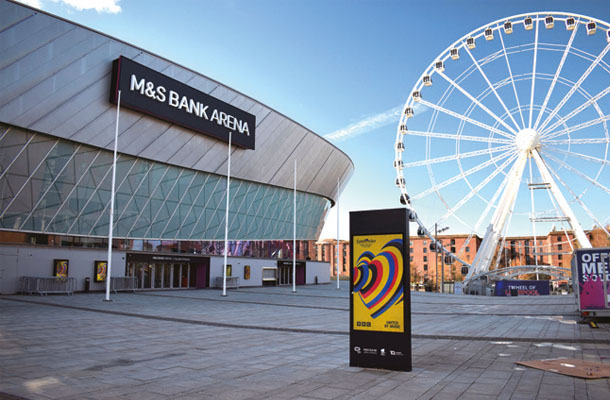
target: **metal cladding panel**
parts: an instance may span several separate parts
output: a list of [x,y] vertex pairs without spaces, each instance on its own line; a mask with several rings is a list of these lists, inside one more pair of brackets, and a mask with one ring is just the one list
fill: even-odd
[[[111,150],[113,146],[116,112],[116,107],[108,101],[111,83],[112,61],[122,55],[254,115],[256,119],[256,150],[232,149],[232,176],[256,182],[292,188],[292,159],[296,157],[300,166],[298,189],[335,199],[337,176],[344,181],[354,168],[348,157],[326,141],[295,122],[248,97],[213,80],[158,56],[105,35],[13,2],[1,1],[0,6],[0,122]],[[170,164],[225,175],[227,168],[227,148],[226,143],[134,111],[122,109],[120,115],[119,152]]]

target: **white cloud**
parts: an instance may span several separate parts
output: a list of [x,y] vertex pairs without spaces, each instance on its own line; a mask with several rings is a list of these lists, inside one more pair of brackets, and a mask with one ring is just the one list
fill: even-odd
[[[79,11],[88,10],[92,9],[100,13],[110,13],[115,14],[121,12],[122,10],[118,4],[121,0],[50,0],[56,3],[63,3]],[[16,0],[22,3],[42,10],[44,8],[42,0]]]
[[[394,124],[398,124],[401,112],[402,112],[403,107],[402,105],[369,117],[323,136],[328,140],[337,141],[347,140],[386,125]],[[423,112],[426,109],[418,102],[415,106],[415,111]]]
[[119,0],[52,0],[55,2],[62,2],[74,8],[79,11],[93,9],[99,13],[105,12],[114,14],[122,11],[120,6],[118,4]]
[[40,9],[42,8],[41,2],[38,0],[16,0],[18,1],[29,6]]

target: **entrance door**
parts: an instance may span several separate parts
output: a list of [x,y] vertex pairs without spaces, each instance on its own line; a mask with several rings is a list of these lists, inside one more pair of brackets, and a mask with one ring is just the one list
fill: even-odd
[[209,259],[205,259],[202,263],[192,265],[192,269],[196,271],[196,285],[195,285],[197,289],[209,287]]

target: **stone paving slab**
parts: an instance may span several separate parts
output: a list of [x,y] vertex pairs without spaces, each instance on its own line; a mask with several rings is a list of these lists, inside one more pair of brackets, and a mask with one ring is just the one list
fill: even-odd
[[217,290],[159,291],[112,295],[113,302],[104,302],[102,293],[77,294],[73,296],[0,296],[0,396],[31,399],[430,399],[524,398],[541,399],[571,398],[610,399],[610,379],[584,380],[518,366],[515,361],[563,357],[610,363],[610,324],[600,323],[600,330],[578,324],[574,296],[550,296],[535,298],[493,298],[412,292],[413,352],[413,372],[395,372],[348,367],[348,342],[349,300],[347,287],[337,290],[333,285],[301,286],[295,295],[287,288],[259,288],[232,290],[226,298]]

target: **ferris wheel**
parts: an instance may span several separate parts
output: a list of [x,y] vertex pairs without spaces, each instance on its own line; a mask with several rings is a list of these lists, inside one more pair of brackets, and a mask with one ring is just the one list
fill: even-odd
[[[537,265],[543,251],[539,237],[556,230],[564,233],[566,249],[592,247],[585,230],[600,228],[609,239],[610,206],[610,137],[608,127],[610,110],[610,24],[588,16],[558,12],[538,12],[517,15],[489,23],[461,37],[438,55],[419,77],[404,106],[396,134],[394,168],[401,201],[411,212],[411,220],[418,224],[418,234],[429,237],[437,250],[443,245],[434,236],[436,226],[451,226],[452,232],[467,232],[468,238],[459,249],[442,248],[452,261],[469,267],[465,280],[469,281],[496,268],[507,237],[534,237],[528,253],[533,255],[531,263]],[[472,239],[482,238],[474,260],[465,260],[465,250]]]

